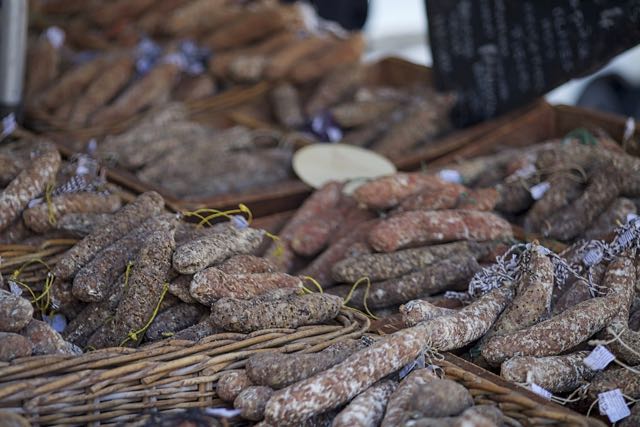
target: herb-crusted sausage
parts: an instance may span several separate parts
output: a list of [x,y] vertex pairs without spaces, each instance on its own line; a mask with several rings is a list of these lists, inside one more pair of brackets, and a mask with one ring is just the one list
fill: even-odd
[[[474,256],[462,254],[438,261],[422,270],[399,277],[372,283],[368,295],[367,304],[368,308],[382,308],[404,303],[417,298],[442,292],[446,290],[461,290],[466,288],[466,284],[480,268]],[[350,303],[359,308],[364,308],[364,301],[366,288],[360,285],[352,294]],[[345,297],[351,290],[352,285],[344,285],[330,288],[327,292]]]
[[104,195],[95,193],[83,192],[79,193],[63,194],[59,196],[53,197],[50,204],[43,203],[27,209],[23,213],[23,220],[28,227],[38,233],[44,233],[56,227],[49,220],[49,216],[53,215],[54,221],[68,213],[110,213],[118,210],[121,206],[120,196],[114,195]]
[[216,393],[221,399],[227,402],[233,402],[242,390],[254,385],[253,383],[245,371],[233,371],[224,373],[219,379],[216,386]]
[[43,151],[23,170],[18,174],[0,194],[0,231],[6,229],[13,221],[17,219],[22,211],[28,204],[33,199],[44,192],[46,185],[54,179],[57,173],[61,163],[60,153],[53,147],[45,146]]
[[247,333],[262,329],[275,328],[296,328],[300,326],[325,322],[336,317],[342,305],[342,299],[333,295],[319,294],[300,295],[290,294],[280,298],[273,298],[273,292],[248,300],[242,300],[231,298],[223,298],[214,303],[211,316],[215,324],[224,329],[230,331]]
[[215,267],[210,267],[195,274],[190,285],[190,293],[196,300],[205,305],[211,306],[216,300],[224,297],[243,299],[249,299],[258,296],[274,289],[287,288],[302,288],[302,283],[299,278],[283,273],[227,274]]
[[377,425],[382,421],[389,397],[397,387],[397,383],[390,380],[384,380],[375,384],[353,399],[336,417],[333,422],[332,427],[367,427]]
[[414,326],[422,322],[431,320],[437,317],[446,316],[454,314],[456,310],[444,307],[440,307],[423,300],[412,300],[403,305],[400,306],[399,310],[402,315],[403,322],[406,327]]
[[239,254],[248,254],[256,250],[262,242],[264,235],[264,231],[252,228],[238,229],[229,224],[216,233],[207,233],[190,241],[183,244],[177,248],[173,256],[173,266],[175,270],[183,274],[193,274],[204,269],[209,266],[225,261],[229,257]]
[[276,272],[276,267],[268,260],[264,258],[252,255],[241,254],[232,257],[215,267],[224,273],[229,274],[244,274],[267,273],[272,273]]
[[193,304],[179,303],[161,312],[156,316],[146,332],[145,337],[148,341],[155,341],[170,336],[179,331],[195,325],[205,312],[205,307],[198,304]]
[[[112,327],[109,336],[110,340],[109,345],[119,345],[127,338],[129,333],[140,330],[152,315],[159,301],[171,267],[171,255],[175,247],[174,239],[175,223],[167,223],[159,227],[150,234],[145,241],[132,268],[131,273],[127,287],[116,310]],[[133,337],[129,340],[128,345],[137,345],[136,338],[142,337]]]
[[357,201],[373,209],[386,209],[394,207],[410,196],[424,191],[437,192],[444,187],[448,186],[448,183],[434,175],[429,175],[422,173],[399,173],[375,179],[362,185],[355,190],[354,196]]
[[352,354],[364,347],[363,342],[356,340],[348,340],[334,344],[320,352],[312,354],[261,353],[250,357],[247,362],[245,370],[253,383],[268,386],[274,389],[280,389],[299,381],[310,377],[344,360]]
[[433,371],[426,369],[417,369],[410,373],[399,385],[389,398],[384,417],[381,423],[381,427],[388,427],[401,425],[409,415],[408,411],[413,399],[418,398],[417,392],[419,387],[437,378]]
[[234,401],[234,407],[240,410],[241,417],[252,421],[258,421],[264,418],[264,409],[273,392],[271,388],[264,386],[249,386],[240,392]]
[[332,269],[332,277],[338,282],[354,282],[362,277],[367,277],[373,281],[383,280],[401,276],[422,269],[450,256],[468,252],[476,247],[473,243],[464,241],[446,244],[429,246],[419,248],[402,250],[389,253],[364,254],[359,256],[347,258],[335,264]]
[[573,306],[566,311],[547,320],[522,330],[499,336],[492,337],[482,349],[482,355],[490,364],[499,364],[513,356],[546,356],[555,355],[567,350],[581,343],[608,324],[622,306],[621,295],[625,293],[625,288],[634,284],[628,278],[629,269],[624,267],[632,262],[627,257],[620,257],[610,263],[605,279],[605,283],[609,290],[606,296],[593,298]]
[[347,402],[377,381],[401,368],[416,358],[423,350],[427,342],[433,349],[444,351],[459,348],[477,339],[487,331],[512,297],[512,291],[507,288],[500,288],[492,291],[452,316],[443,317],[422,323],[412,328],[404,329],[387,336],[370,346],[358,352],[339,364],[306,380],[301,381],[276,392],[266,405],[265,418],[267,422],[276,425],[294,424]]
[[530,356],[514,357],[502,363],[500,375],[509,381],[517,383],[523,383],[532,382],[553,393],[571,392],[593,377],[595,373],[584,364],[583,360],[590,352],[582,351],[564,355],[535,358]]
[[412,245],[418,245],[430,242],[440,242],[456,240],[491,240],[512,237],[512,226],[503,219],[492,213],[479,211],[457,210],[444,210],[442,211],[411,211],[399,214],[383,221],[370,232],[369,243],[377,250],[381,252],[391,252]]
[[0,289],[0,331],[5,332],[17,332],[27,325],[31,321],[33,314],[33,308],[29,300],[13,294],[13,293]]
[[314,193],[306,200],[279,234],[280,241],[272,243],[264,256],[277,267],[278,271],[289,272],[293,266],[295,259],[295,254],[290,246],[290,242],[294,234],[298,228],[307,221],[336,206],[340,199],[341,195],[342,185],[336,182],[330,182]]
[[54,268],[53,274],[60,279],[68,279],[73,276],[102,249],[108,246],[138,226],[142,221],[151,216],[159,214],[164,206],[164,201],[158,193],[148,192],[141,195],[133,202],[125,206],[115,213],[108,223],[83,239],[68,251],[58,262]]
[[540,322],[549,316],[551,308],[551,300],[554,283],[553,265],[540,246],[534,245],[530,251],[530,260],[523,273],[520,281],[516,286],[516,295],[510,306],[506,308],[494,326],[494,334],[500,334],[507,333],[525,328]]

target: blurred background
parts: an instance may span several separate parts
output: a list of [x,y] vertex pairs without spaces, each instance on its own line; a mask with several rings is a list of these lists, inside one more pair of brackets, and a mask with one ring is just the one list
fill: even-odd
[[[364,28],[367,41],[367,51],[364,59],[375,60],[385,56],[398,56],[420,64],[431,65],[432,59],[428,43],[425,0],[402,0],[398,1],[380,0],[370,0],[368,14]],[[546,98],[551,103],[577,105],[630,115],[629,111],[635,111],[635,116],[640,118],[640,45],[614,58],[606,67],[586,77],[570,81],[547,94]]]

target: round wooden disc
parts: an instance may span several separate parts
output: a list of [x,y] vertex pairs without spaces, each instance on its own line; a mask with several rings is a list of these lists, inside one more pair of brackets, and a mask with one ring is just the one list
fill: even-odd
[[360,147],[343,144],[313,144],[297,151],[293,158],[293,168],[298,177],[307,184],[315,188],[319,188],[329,181],[342,181],[371,178],[395,173],[396,169],[392,162],[386,158],[372,151]]

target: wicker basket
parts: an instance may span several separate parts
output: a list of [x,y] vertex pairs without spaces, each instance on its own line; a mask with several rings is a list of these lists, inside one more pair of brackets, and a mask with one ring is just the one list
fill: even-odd
[[[249,355],[264,351],[311,353],[320,351],[339,340],[362,337],[370,327],[369,319],[357,312],[343,311],[334,325],[309,326],[291,330],[264,330],[250,334],[224,333],[211,336],[196,343],[190,341],[166,340],[139,349],[111,348],[94,351],[80,356],[38,356],[18,359],[0,366],[0,410],[21,415],[34,425],[108,425],[116,423],[142,423],[152,414],[169,414],[192,408],[220,407],[226,405],[216,397],[215,385],[223,372],[242,369]],[[438,364],[443,368],[446,378],[459,382],[469,389],[477,404],[495,404],[505,413],[509,426],[603,426],[603,422],[585,417],[531,393],[453,355],[447,353]]]
[[223,372],[242,368],[250,355],[264,351],[272,351],[310,353],[317,352],[341,340],[361,337],[370,328],[369,320],[363,315],[350,310],[341,312],[335,324],[300,327],[296,330],[284,329],[263,330],[250,334],[224,333],[210,336],[197,343],[189,341],[168,339],[137,349],[118,347],[98,350],[79,356],[35,356],[15,360],[0,367],[0,410],[18,413],[35,425],[83,425],[91,423],[98,425],[136,420],[151,410],[168,413],[188,408],[204,408],[224,405],[216,397],[215,384]]
[[588,418],[543,398],[519,386],[507,382],[498,376],[493,374],[454,355],[447,353],[444,360],[439,362],[445,373],[445,378],[456,381],[469,389],[474,398],[475,404],[489,404],[496,405],[504,412],[509,425],[534,426],[606,426],[601,421],[594,418]]

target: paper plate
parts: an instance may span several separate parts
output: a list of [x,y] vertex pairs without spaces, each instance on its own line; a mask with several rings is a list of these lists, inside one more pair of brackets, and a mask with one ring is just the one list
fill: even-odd
[[397,169],[388,159],[374,152],[360,147],[343,144],[313,144],[298,150],[293,157],[293,168],[298,177],[307,184],[317,189],[329,181],[346,181],[372,178],[395,173]]

